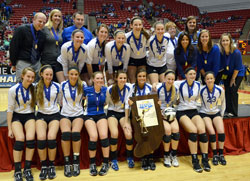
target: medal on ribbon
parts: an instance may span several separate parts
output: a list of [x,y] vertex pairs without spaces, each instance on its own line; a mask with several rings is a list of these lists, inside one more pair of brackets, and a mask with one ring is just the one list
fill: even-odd
[[96,93],[94,90],[94,94],[97,107],[97,112],[99,112],[99,108],[100,104],[99,106],[100,102],[100,98],[101,92],[100,93]]
[[34,29],[33,24],[30,24],[30,27],[33,39],[35,43],[35,44],[34,48],[37,49],[38,47],[38,40],[35,34],[35,30]]
[[141,39],[142,35],[140,32],[140,37],[139,38],[138,43],[137,45],[137,41],[132,31],[132,35],[137,51],[137,55],[140,55],[140,49],[141,41],[142,37]]
[[183,56],[184,55],[185,62],[185,66],[188,66],[188,56],[189,52],[187,48],[186,53],[184,52]]
[[70,95],[73,101],[73,105],[75,108],[75,104],[76,92],[76,87],[73,89],[75,90],[73,90],[71,85],[69,81],[68,82]]
[[168,108],[171,100],[171,95],[172,93],[170,88],[169,94],[166,87],[166,85],[167,84],[163,83],[164,88],[165,100],[167,104],[167,106]]
[[[24,88],[21,82],[20,84],[21,90],[21,94],[22,96],[24,109],[28,108],[27,107],[27,102],[29,99],[29,88],[27,89]],[[26,91],[26,95],[24,94],[24,90],[23,89],[27,90]]]
[[[158,44],[158,40],[156,36],[155,34],[155,36],[156,44],[158,52],[159,52],[158,59],[160,60],[162,58],[161,51],[161,47],[159,45],[160,41]],[[163,41],[163,40],[162,39],[162,41]]]
[[230,55],[226,55],[225,51],[224,53],[224,56],[226,64],[226,70],[229,71]]
[[80,47],[77,51],[75,55],[75,52],[73,42],[72,40],[72,46],[71,44],[72,48],[72,58],[75,63],[76,63],[79,55],[80,49]]
[[116,54],[116,59],[118,56],[119,62],[119,66],[121,66],[123,62],[122,61],[123,47],[123,45],[122,45],[120,53],[118,50],[116,45],[116,41],[114,44],[115,44],[115,48],[117,56]]
[[123,110],[124,106],[125,92],[126,90],[124,85],[123,92],[121,95],[121,91],[118,86],[118,91],[120,99],[120,100],[122,103],[121,107]]
[[145,95],[146,85],[145,87],[146,83],[145,83],[142,90],[142,94],[141,95],[141,90],[139,86],[137,86],[137,88],[139,96],[141,96]]
[[212,109],[213,105],[213,101],[212,100],[214,96],[215,90],[215,84],[212,91],[212,96],[210,96],[210,92],[207,86],[206,87],[208,95],[208,101],[210,104],[210,109]]
[[45,84],[44,86],[44,90],[45,96],[48,101],[48,105],[50,108],[50,94],[51,90],[51,86],[50,84],[48,88],[46,88]]
[[58,46],[59,44],[59,40],[58,31],[55,32],[54,28],[52,27],[51,29],[53,33],[54,37],[56,41],[56,45]]
[[188,89],[188,93],[189,103],[191,100],[192,95],[193,97],[193,93],[194,81],[191,86],[189,86],[187,81],[186,81]]
[[202,53],[205,65],[206,63],[207,65],[208,54],[209,53],[203,52]]

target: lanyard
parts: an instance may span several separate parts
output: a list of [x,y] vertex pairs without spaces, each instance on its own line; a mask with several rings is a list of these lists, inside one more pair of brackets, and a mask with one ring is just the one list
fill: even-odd
[[167,104],[168,105],[171,99],[171,93],[172,95],[171,89],[169,93],[170,94],[168,94],[165,83],[163,83],[165,96],[165,100]]
[[72,40],[72,49],[73,57],[72,58],[75,63],[76,63],[78,58],[79,54],[81,48],[78,49],[76,53],[76,56],[75,54],[73,42]]
[[22,84],[23,83],[20,83],[21,93],[24,104],[24,108],[26,108],[26,103],[29,99],[29,89],[30,88],[26,89],[26,95],[25,95],[23,90],[24,88]]
[[34,28],[32,24],[30,24],[31,34],[32,32],[33,39],[35,43],[35,49],[39,48],[38,47],[38,38],[36,37]]
[[56,45],[58,46],[59,44],[59,40],[58,31],[55,32],[54,28],[52,27],[51,29],[53,33],[54,37],[56,41]]
[[143,89],[142,88],[143,91],[141,95],[141,90],[139,86],[137,86],[137,88],[139,96],[141,96],[145,95],[146,85],[146,84],[145,82]]
[[69,88],[70,95],[73,101],[73,106],[75,106],[75,102],[76,92],[76,87],[75,90],[73,90],[71,85],[69,81],[68,80]]
[[188,64],[188,60],[189,50],[187,49],[185,54],[184,50],[183,49],[184,55],[183,53],[185,61],[185,66],[189,65]]
[[142,35],[141,33],[138,41],[138,45],[136,39],[132,31],[132,35],[137,51],[137,55],[139,55],[140,54],[139,49],[140,51],[141,39]]
[[46,99],[48,100],[50,106],[50,98],[51,90],[51,86],[50,84],[48,88],[46,88],[45,84],[44,86],[44,90]]

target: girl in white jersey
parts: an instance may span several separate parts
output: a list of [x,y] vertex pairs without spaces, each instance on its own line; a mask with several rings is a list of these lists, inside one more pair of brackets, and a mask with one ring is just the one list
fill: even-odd
[[[40,158],[41,164],[41,171],[39,176],[40,180],[46,180],[47,178],[52,179],[56,177],[56,175],[54,163],[56,155],[56,151],[57,145],[56,138],[59,128],[60,113],[59,112],[58,104],[60,85],[57,83],[53,82],[53,68],[49,65],[45,65],[41,67],[39,74],[41,78],[40,79],[37,85],[36,92],[36,96],[38,108],[36,124],[37,143],[38,153]],[[48,151],[49,163],[47,163],[47,153],[46,142],[48,145]],[[48,129],[48,134],[47,132]]]
[[126,37],[124,32],[120,30],[117,30],[114,34],[114,38],[115,40],[109,42],[105,47],[106,64],[105,69],[107,71],[106,74],[108,77],[108,84],[111,85],[115,82],[114,81],[113,77],[114,77],[113,73],[117,72],[118,70],[122,70],[126,72],[127,72],[129,58],[130,56],[130,46],[126,43]]
[[117,72],[116,83],[108,87],[106,100],[108,105],[108,111],[107,115],[109,127],[110,135],[111,135],[110,142],[110,148],[111,168],[116,171],[120,170],[119,169],[117,158],[117,152],[118,130],[118,124],[120,123],[121,126],[123,130],[126,140],[126,144],[127,160],[129,168],[133,168],[134,166],[133,153],[133,147],[132,130],[131,125],[128,114],[129,114],[128,96],[131,89],[131,85],[127,83],[127,74],[123,71],[121,70]]
[[199,134],[200,147],[202,155],[202,164],[205,171],[210,171],[210,166],[208,162],[208,139],[206,133],[205,125],[203,119],[199,115],[197,109],[197,102],[196,102],[199,97],[200,89],[200,82],[195,81],[196,75],[196,70],[192,67],[186,68],[185,74],[186,80],[179,81],[175,81],[175,85],[178,89],[179,93],[179,104],[177,110],[176,117],[180,124],[189,135],[188,143],[192,158],[193,169],[197,172],[201,172],[203,171],[199,163],[199,160],[197,156],[197,134]]
[[[206,85],[202,87],[200,93],[201,99],[202,105],[201,103],[200,115],[203,119],[205,123],[207,131],[208,131],[210,144],[213,151],[213,157],[212,161],[213,165],[218,165],[219,162],[222,165],[226,165],[226,161],[223,154],[225,137],[223,118],[224,113],[225,109],[225,98],[224,89],[221,87],[216,85],[215,82],[215,77],[213,72],[206,72],[204,76],[204,79],[206,83]],[[219,151],[219,155],[217,155],[216,143],[216,139],[215,128],[218,134]],[[221,101],[221,108],[218,107],[218,102],[219,98]]]
[[[79,70],[75,67],[70,67],[68,73],[69,80],[65,81],[61,83],[62,103],[60,127],[62,134],[61,139],[62,148],[64,156],[64,174],[66,177],[77,176],[80,174],[80,160],[79,160],[81,141],[81,136],[80,134],[84,123],[83,118],[83,109],[82,105],[83,95],[83,84],[79,76]],[[73,155],[73,165],[71,166],[70,156],[71,144],[72,139]]]
[[158,83],[160,79],[160,82],[164,82],[164,74],[167,69],[166,62],[166,55],[168,42],[167,37],[164,36],[164,32],[165,32],[164,28],[164,24],[161,22],[156,22],[154,25],[155,32],[156,34],[151,36],[148,43],[149,51],[147,62],[147,73],[149,77],[151,84]]
[[[7,112],[8,134],[9,138],[15,138],[15,143],[13,149],[14,167],[15,165],[14,179],[17,181],[22,181],[21,163],[22,155],[24,147],[24,140],[26,140],[26,147],[25,154],[26,152],[25,160],[25,164],[23,173],[26,180],[32,180],[34,179],[31,172],[31,163],[33,156],[35,145],[35,117],[34,113],[35,101],[35,95],[34,88],[32,84],[35,79],[35,72],[32,68],[28,67],[23,70],[21,76],[22,82],[18,83],[10,88],[8,94],[8,108]],[[25,129],[25,135],[23,129]]]
[[128,77],[130,81],[130,83],[135,83],[136,81],[136,71],[141,68],[147,69],[146,68],[146,51],[147,41],[149,38],[149,34],[144,30],[143,26],[143,22],[141,18],[137,16],[131,19],[131,21],[130,25],[132,29],[133,30],[127,33],[126,34],[127,42],[130,46],[131,49],[129,62],[128,67]]
[[103,71],[104,66],[105,62],[105,57],[104,52],[105,46],[107,42],[106,41],[108,37],[109,33],[109,30],[106,24],[101,24],[97,29],[96,34],[97,32],[97,37],[91,40],[88,44],[88,52],[87,50],[88,56],[88,62],[93,65],[91,66],[87,66],[90,78],[92,76],[93,72],[99,71]]

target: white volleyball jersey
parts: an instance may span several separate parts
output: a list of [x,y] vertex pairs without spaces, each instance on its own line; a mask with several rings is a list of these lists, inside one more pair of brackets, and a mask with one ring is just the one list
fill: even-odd
[[138,38],[137,40],[133,34],[133,31],[131,31],[125,34],[125,35],[127,39],[127,43],[129,44],[131,49],[130,53],[130,57],[134,58],[135,59],[140,59],[146,57],[146,52],[147,40],[145,36],[144,36],[141,32],[139,40]]
[[71,41],[64,43],[62,47],[61,48],[61,54],[57,59],[58,62],[62,64],[63,70],[65,76],[68,76],[68,71],[69,67],[73,66],[77,66],[79,70],[80,73],[85,63],[91,64],[88,62],[87,55],[87,47],[85,44],[81,44],[80,48],[79,48],[78,52],[75,52],[74,49],[73,42]]
[[167,37],[163,36],[162,42],[159,42],[157,39],[156,35],[152,35],[149,40],[148,44],[149,50],[148,55],[147,64],[154,67],[161,67],[165,65],[166,65],[166,56],[168,41]]
[[174,51],[178,44],[178,39],[176,36],[173,40],[170,36],[169,33],[166,33],[163,35],[167,37],[169,41],[168,42],[166,55],[167,67],[167,68],[175,71],[176,69],[176,64],[174,55]]
[[[201,102],[201,107],[200,112],[203,113],[211,115],[215,114],[219,112],[220,112],[222,117],[223,117],[225,109],[225,96],[223,88],[217,85],[214,85],[213,91],[211,93],[208,89],[206,85],[203,85],[200,92]],[[219,98],[221,101],[221,109],[219,108],[218,104]]]
[[105,56],[103,55],[103,51],[101,46],[100,45],[98,38],[95,38],[93,39],[89,42],[87,46],[88,62],[90,64],[97,64],[104,65],[105,61]]
[[130,46],[126,43],[123,44],[121,49],[122,50],[118,51],[116,45],[115,40],[112,41],[106,44],[105,49],[105,55],[108,67],[108,71],[110,75],[111,74],[113,73],[113,66],[118,66],[122,64],[123,64],[123,69],[126,73],[127,69],[130,55]]
[[152,93],[152,85],[151,85],[147,83],[146,84],[145,82],[144,87],[143,89],[140,89],[138,85],[137,90],[135,94],[135,84],[132,84],[131,90],[128,97],[141,96],[147,95],[151,95]]
[[112,89],[113,85],[109,86],[107,91],[106,102],[108,106],[108,110],[110,110],[118,112],[125,112],[125,109],[129,109],[128,100],[132,85],[130,83],[126,83],[123,89],[123,90],[120,91],[119,95],[120,97],[119,102],[118,102],[114,104],[111,98]]
[[44,87],[43,94],[44,105],[42,106],[40,105],[38,100],[37,99],[38,112],[42,113],[43,114],[48,114],[48,115],[57,113],[58,111],[59,113],[59,109],[58,105],[60,97],[60,84],[55,82],[52,82],[50,86],[48,88]]
[[[83,101],[83,93],[82,93],[78,95],[77,86],[73,87],[69,85],[69,80],[62,82],[60,88],[62,96],[62,104],[61,115],[65,116],[72,117],[78,116],[83,114],[82,99]],[[83,88],[85,84],[83,82],[82,86]]]
[[189,86],[186,80],[181,80],[183,81],[175,81],[174,84],[175,86],[178,90],[179,96],[179,100],[180,100],[179,104],[177,108],[177,110],[182,111],[184,110],[197,109],[197,100],[199,99],[200,89],[200,82],[194,81],[192,85],[193,86]]
[[31,107],[31,93],[30,88],[27,89],[23,88],[22,83],[17,83],[9,89],[8,94],[8,108],[7,112],[14,112],[23,114],[32,113],[34,112],[34,108]]

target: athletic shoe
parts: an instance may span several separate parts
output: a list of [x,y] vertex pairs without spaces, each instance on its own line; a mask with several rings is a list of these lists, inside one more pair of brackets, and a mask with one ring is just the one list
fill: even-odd
[[226,165],[227,163],[224,157],[224,155],[219,155],[219,163],[222,165]]
[[142,161],[141,166],[141,168],[145,171],[149,170],[148,169],[148,162],[146,158],[142,158],[141,163]]
[[72,166],[70,164],[66,164],[65,166],[64,164],[64,175],[67,177],[72,177]]
[[39,179],[42,180],[46,180],[48,175],[48,170],[47,166],[42,166],[41,169],[41,171],[39,175]]
[[48,171],[48,177],[49,179],[53,179],[57,177],[56,176],[55,166],[49,166]]
[[16,172],[14,174],[14,181],[23,181],[22,174],[22,172],[20,171]]
[[179,163],[176,155],[174,156],[170,155],[171,162],[174,167],[178,167],[179,165]]
[[111,163],[111,168],[116,171],[120,170],[119,169],[118,162],[117,160],[112,160]]
[[206,159],[202,159],[202,161],[203,169],[208,172],[210,172],[211,168],[208,162],[210,160]]
[[130,168],[134,168],[134,162],[133,158],[129,157],[128,159],[127,157],[128,167]]
[[27,169],[23,171],[24,179],[25,177],[26,181],[33,181],[34,179],[32,174],[31,169]]
[[109,164],[107,163],[103,163],[102,166],[101,170],[99,171],[99,175],[102,176],[106,175],[109,169]]
[[93,164],[90,164],[89,170],[90,172],[91,177],[92,176],[96,176],[98,173],[98,171],[95,163],[91,163]]
[[219,160],[219,156],[218,155],[214,155],[212,160],[212,164],[216,166],[217,165],[218,165]]
[[192,163],[194,171],[199,172],[197,173],[201,173],[203,170],[200,165],[199,163],[199,159],[195,159],[191,161],[193,162]]
[[164,156],[164,166],[167,167],[171,167],[171,161],[170,156]]
[[155,162],[154,162],[153,158],[149,158],[148,161],[148,166],[150,170],[155,170],[156,168]]
[[77,176],[80,174],[80,164],[76,163],[78,164],[73,164],[72,166],[73,168],[72,175],[76,177]]

